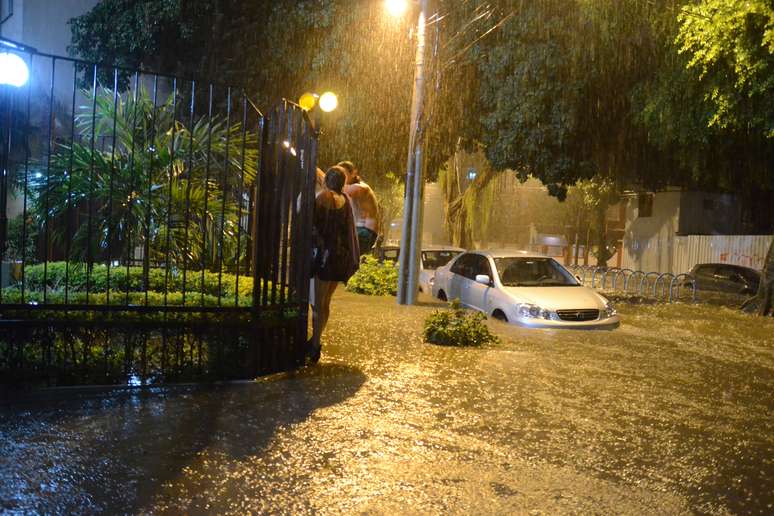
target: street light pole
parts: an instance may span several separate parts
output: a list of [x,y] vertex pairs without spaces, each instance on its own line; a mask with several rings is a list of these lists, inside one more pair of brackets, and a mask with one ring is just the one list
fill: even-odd
[[429,0],[420,0],[420,9],[417,27],[417,48],[411,114],[410,136],[407,163],[407,170],[404,199],[404,209],[401,242],[397,299],[399,304],[412,304],[416,302],[421,247],[422,217],[422,192],[423,182],[421,124],[425,75],[424,71],[425,59],[425,34]]

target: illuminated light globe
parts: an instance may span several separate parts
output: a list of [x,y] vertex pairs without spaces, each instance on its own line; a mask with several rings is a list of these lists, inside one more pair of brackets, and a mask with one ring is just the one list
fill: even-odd
[[315,95],[311,93],[304,93],[299,99],[298,103],[301,108],[307,111],[309,111],[314,108],[315,104],[317,103],[317,99]]
[[395,17],[400,17],[407,11],[408,7],[408,0],[385,0],[385,7],[389,14]]
[[330,112],[336,109],[338,105],[338,101],[337,97],[334,93],[330,92],[325,92],[320,96],[319,100],[319,104],[320,108],[325,112]]
[[23,86],[29,80],[29,70],[27,64],[21,57],[12,53],[4,52],[0,54],[0,84],[10,85],[17,87]]

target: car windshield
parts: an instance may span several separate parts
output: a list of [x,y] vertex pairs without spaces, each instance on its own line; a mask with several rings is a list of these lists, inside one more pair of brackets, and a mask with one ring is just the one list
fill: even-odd
[[501,257],[494,260],[501,283],[506,286],[579,286],[578,281],[567,271],[552,258],[530,257]]
[[434,270],[447,264],[451,259],[460,254],[460,251],[448,250],[435,250],[431,251],[422,251],[422,260],[423,268],[427,270]]

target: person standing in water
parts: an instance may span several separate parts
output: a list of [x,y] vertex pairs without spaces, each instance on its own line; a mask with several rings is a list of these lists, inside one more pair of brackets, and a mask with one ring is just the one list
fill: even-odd
[[315,198],[314,224],[313,228],[315,243],[315,249],[312,267],[313,279],[313,335],[309,342],[307,353],[311,362],[316,363],[320,358],[322,334],[326,326],[330,313],[331,298],[337,287],[339,282],[346,282],[359,269],[359,257],[358,242],[355,232],[353,212],[349,198],[342,192],[346,178],[345,172],[341,167],[335,166],[327,170],[324,179],[325,189]]
[[359,171],[351,161],[342,161],[337,165],[346,171],[346,184],[343,191],[352,201],[354,216],[361,256],[370,253],[377,239],[379,230],[379,212],[378,203],[374,192],[370,186],[364,182],[360,176]]

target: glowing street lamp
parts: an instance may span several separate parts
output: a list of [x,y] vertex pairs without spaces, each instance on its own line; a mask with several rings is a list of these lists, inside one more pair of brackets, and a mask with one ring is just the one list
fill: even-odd
[[20,87],[26,84],[29,78],[29,69],[27,64],[21,57],[14,53],[2,52],[0,55],[0,84]]
[[400,17],[408,11],[409,4],[407,0],[385,0],[385,8],[389,14],[395,17]]
[[319,101],[319,105],[321,110],[327,113],[334,111],[338,105],[338,101],[337,97],[334,93],[330,92],[325,92],[320,96]]
[[300,107],[306,111],[310,111],[314,108],[317,103],[317,95],[307,92],[302,95],[299,99],[298,103]]
[[307,111],[312,111],[316,105],[323,111],[327,113],[334,111],[338,105],[338,100],[336,95],[332,92],[326,92],[321,95],[306,92],[299,99],[298,104],[301,108]]

